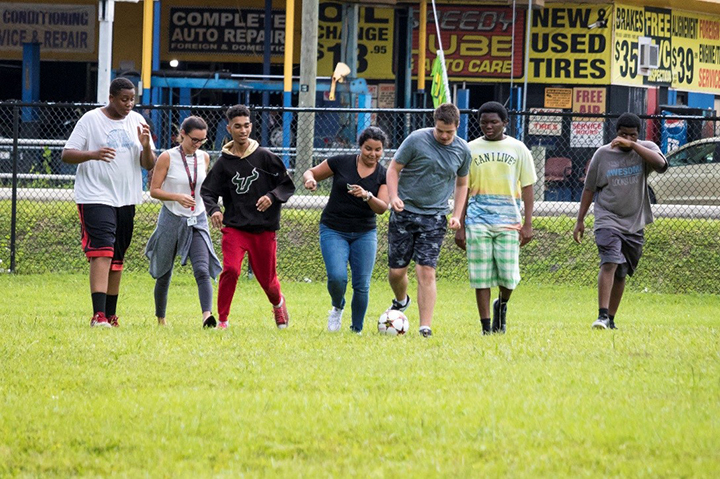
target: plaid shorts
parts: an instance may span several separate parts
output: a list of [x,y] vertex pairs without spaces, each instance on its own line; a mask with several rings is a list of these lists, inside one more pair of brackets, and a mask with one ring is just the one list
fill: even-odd
[[471,287],[475,289],[484,289],[499,286],[512,290],[520,283],[519,259],[519,251],[520,245],[518,232],[514,230],[506,230],[494,231],[482,225],[467,225],[466,234],[468,265]]

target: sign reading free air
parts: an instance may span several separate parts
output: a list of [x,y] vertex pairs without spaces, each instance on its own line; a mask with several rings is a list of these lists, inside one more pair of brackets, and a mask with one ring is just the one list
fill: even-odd
[[580,113],[587,113],[602,114],[606,112],[606,88],[602,87],[597,88],[575,87],[573,90],[573,111]]
[[[170,9],[168,51],[201,54],[227,54],[245,56],[262,57],[264,49],[264,11],[260,9],[236,8],[174,7]],[[284,54],[285,34],[285,13],[279,10],[273,10],[272,21],[272,35],[270,45],[272,55],[280,55]]]
[[97,18],[95,5],[87,5],[24,3],[0,3],[0,49],[7,50],[22,50],[24,43],[40,43],[41,51],[81,53],[91,53],[95,51],[95,33]]

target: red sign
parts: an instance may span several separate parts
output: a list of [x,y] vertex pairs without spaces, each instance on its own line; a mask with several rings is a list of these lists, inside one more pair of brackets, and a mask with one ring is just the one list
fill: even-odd
[[[441,33],[440,38],[445,55],[448,77],[452,80],[471,78],[477,81],[523,76],[523,42],[525,19],[525,12],[520,9],[516,10],[516,20],[514,23],[512,8],[498,7],[469,7],[445,5],[438,7],[438,21]],[[428,9],[427,30],[427,49],[425,66],[426,74],[430,74],[432,63],[439,48],[432,9]],[[417,9],[415,15],[413,34],[413,66],[417,61],[419,35]]]

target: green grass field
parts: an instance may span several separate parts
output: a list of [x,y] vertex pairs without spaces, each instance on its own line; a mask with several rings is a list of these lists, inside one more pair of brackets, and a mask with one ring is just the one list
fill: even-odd
[[369,319],[362,337],[347,332],[348,316],[339,335],[324,332],[328,300],[323,283],[283,283],[293,321],[287,331],[276,331],[266,299],[255,282],[241,281],[229,331],[202,331],[192,275],[177,275],[171,289],[167,328],[157,328],[153,315],[152,280],[145,274],[127,274],[120,303],[121,329],[90,329],[88,282],[84,275],[0,276],[0,476],[251,477],[495,477],[718,477],[720,473],[720,297],[628,293],[617,321],[620,331],[591,331],[595,312],[595,290],[521,284],[510,306],[506,336],[481,337],[472,292],[465,283],[441,282],[432,339],[417,336],[417,307],[410,308],[411,334],[396,339],[377,335],[374,321],[389,300],[389,287],[382,281],[373,283]]

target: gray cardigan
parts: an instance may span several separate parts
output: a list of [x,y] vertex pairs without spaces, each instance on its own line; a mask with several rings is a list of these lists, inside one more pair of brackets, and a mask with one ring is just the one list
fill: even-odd
[[157,225],[146,246],[145,255],[150,261],[149,271],[152,277],[156,279],[162,276],[171,269],[176,255],[180,256],[182,265],[186,265],[191,245],[193,229],[197,229],[205,242],[210,254],[209,269],[210,276],[215,279],[222,270],[222,266],[214,251],[209,232],[207,217],[204,213],[197,216],[197,223],[193,226],[187,226],[187,217],[177,216],[163,206],[159,216]]

